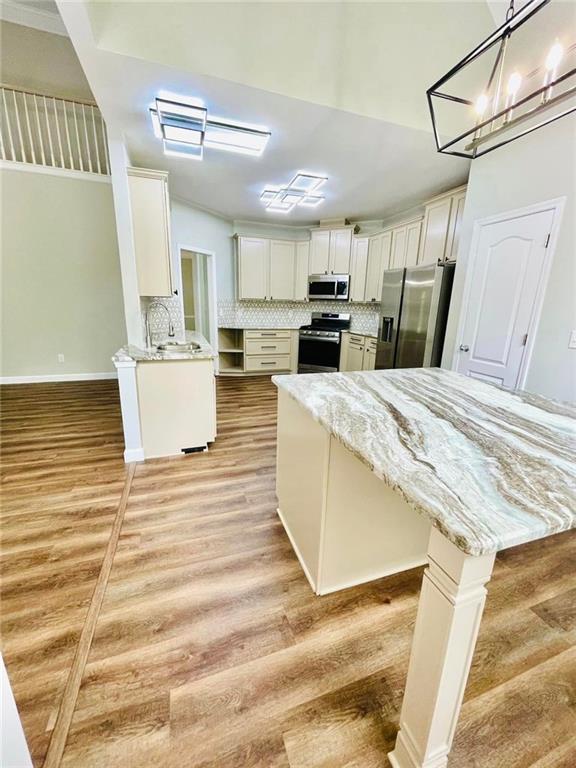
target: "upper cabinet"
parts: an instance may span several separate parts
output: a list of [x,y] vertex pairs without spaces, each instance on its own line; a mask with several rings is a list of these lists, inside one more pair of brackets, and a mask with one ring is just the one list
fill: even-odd
[[368,259],[369,238],[365,237],[354,237],[352,245],[352,252],[350,272],[350,286],[349,299],[352,301],[361,302],[365,301],[366,280]]
[[399,226],[392,229],[392,241],[390,263],[390,269],[415,266],[418,258],[422,220],[418,219]]
[[311,231],[309,268],[311,274],[349,274],[350,270],[352,239],[353,227],[337,229],[319,229]]
[[270,241],[263,238],[240,237],[238,241],[238,283],[240,299],[268,299],[270,251]]
[[379,302],[381,298],[383,275],[384,270],[388,269],[390,261],[392,240],[392,234],[389,230],[369,238],[367,271],[365,293],[365,301],[370,302]]
[[276,240],[239,236],[238,241],[238,298],[244,300],[252,299],[269,301],[288,300],[307,300],[309,241]]
[[462,187],[444,195],[433,199],[426,204],[418,262],[420,264],[433,264],[456,259],[459,239],[459,233],[462,217],[466,192],[466,188]]
[[167,179],[169,175],[164,172],[138,168],[128,168],[128,180],[137,274],[138,292],[140,296],[172,296],[170,219],[170,212]]

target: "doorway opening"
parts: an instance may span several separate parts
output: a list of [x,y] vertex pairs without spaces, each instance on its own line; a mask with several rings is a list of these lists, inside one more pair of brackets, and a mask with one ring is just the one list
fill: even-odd
[[181,290],[184,325],[185,331],[195,331],[203,335],[209,342],[213,348],[217,349],[215,258],[213,253],[201,250],[191,246],[180,245],[179,250],[180,260]]

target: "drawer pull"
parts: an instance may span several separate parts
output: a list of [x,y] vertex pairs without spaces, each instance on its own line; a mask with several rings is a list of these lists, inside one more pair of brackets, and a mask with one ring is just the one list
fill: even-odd
[[263,332],[262,331],[261,336],[272,337],[276,337],[277,334],[274,332]]
[[263,366],[270,365],[275,365],[277,364],[276,361],[261,361],[261,363],[259,363]]
[[277,345],[261,345],[261,349],[277,349]]

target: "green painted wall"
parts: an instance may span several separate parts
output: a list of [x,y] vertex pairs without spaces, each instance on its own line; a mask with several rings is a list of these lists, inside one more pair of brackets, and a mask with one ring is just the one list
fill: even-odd
[[[58,375],[115,371],[109,357],[125,342],[126,336],[111,184],[49,174],[2,169],[0,173],[1,319],[2,325],[1,376]],[[65,363],[59,363],[56,356],[65,355]]]

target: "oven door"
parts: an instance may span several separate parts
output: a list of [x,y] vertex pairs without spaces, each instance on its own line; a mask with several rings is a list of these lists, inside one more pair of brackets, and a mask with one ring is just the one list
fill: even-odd
[[332,300],[336,299],[337,283],[336,279],[330,276],[314,275],[309,277],[308,286],[308,300]]
[[299,341],[298,364],[298,372],[303,373],[326,372],[338,372],[340,355],[340,342],[339,338],[330,339],[305,336],[300,336]]

